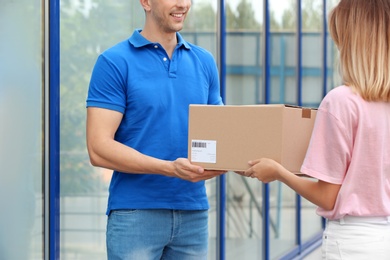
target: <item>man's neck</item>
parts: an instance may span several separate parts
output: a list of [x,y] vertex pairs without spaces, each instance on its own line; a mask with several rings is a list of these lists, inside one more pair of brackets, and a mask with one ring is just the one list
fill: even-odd
[[177,37],[176,32],[168,33],[161,32],[160,30],[151,30],[147,28],[145,28],[141,31],[141,35],[142,35],[147,39],[152,42],[157,42],[161,44],[171,59],[171,57],[175,48],[177,44]]

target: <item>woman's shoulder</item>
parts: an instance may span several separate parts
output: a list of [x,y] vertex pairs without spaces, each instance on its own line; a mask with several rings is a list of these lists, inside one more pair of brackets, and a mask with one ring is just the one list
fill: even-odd
[[341,86],[336,87],[332,89],[328,92],[326,96],[338,97],[339,96],[346,96],[355,95],[355,94],[351,88],[345,85],[341,85]]
[[347,104],[350,102],[354,103],[358,102],[362,102],[363,100],[358,93],[354,92],[350,87],[343,85],[337,87],[330,90],[325,97],[324,96],[323,102],[330,102],[334,103],[335,102],[340,103]]
[[343,85],[332,89],[327,94],[323,99],[320,105],[319,109],[335,115],[341,113],[348,111],[353,111],[360,107],[364,100],[348,86]]

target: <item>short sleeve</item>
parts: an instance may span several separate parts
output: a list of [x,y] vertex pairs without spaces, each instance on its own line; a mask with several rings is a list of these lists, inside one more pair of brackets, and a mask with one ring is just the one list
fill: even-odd
[[101,54],[98,58],[93,70],[90,82],[87,99],[87,107],[97,107],[104,108],[117,111],[123,113],[125,112],[126,102],[126,85],[124,79],[124,75],[123,70],[117,64],[121,64],[112,62],[109,58]]
[[212,59],[211,63],[210,61],[211,69],[210,75],[211,73],[210,80],[210,89],[209,93],[208,104],[217,105],[222,105],[222,102],[220,90],[220,83],[218,69],[214,59]]
[[330,100],[324,99],[317,112],[317,115],[310,142],[305,159],[301,168],[301,172],[307,175],[329,183],[340,184],[342,183],[348,168],[350,161],[353,147],[352,138],[347,130],[345,121],[348,117],[342,118],[343,113],[333,113],[331,109],[335,109]]

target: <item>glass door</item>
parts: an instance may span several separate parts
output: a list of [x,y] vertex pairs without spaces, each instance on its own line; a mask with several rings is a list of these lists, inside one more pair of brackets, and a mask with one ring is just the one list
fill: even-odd
[[43,1],[37,0],[28,0],[16,1],[7,0],[1,1],[0,16],[0,154],[0,207],[2,212],[0,216],[0,259],[43,259],[44,255],[44,216],[43,212],[44,204],[44,112],[44,66],[43,21],[44,23]]

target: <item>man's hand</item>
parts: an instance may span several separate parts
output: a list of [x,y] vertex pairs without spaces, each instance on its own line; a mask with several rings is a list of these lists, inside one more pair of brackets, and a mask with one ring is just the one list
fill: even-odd
[[219,176],[225,173],[227,171],[213,170],[206,170],[200,166],[192,164],[191,163],[188,159],[184,158],[179,158],[174,161],[173,160],[174,172],[174,176],[178,177],[185,180],[193,182],[198,182],[198,181],[210,179],[214,177]]

